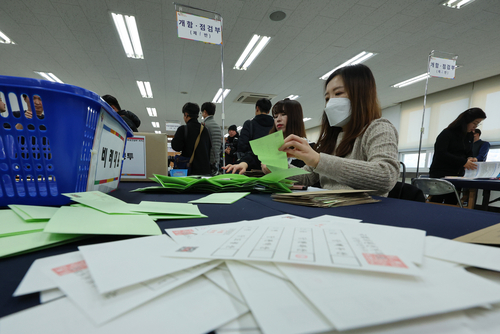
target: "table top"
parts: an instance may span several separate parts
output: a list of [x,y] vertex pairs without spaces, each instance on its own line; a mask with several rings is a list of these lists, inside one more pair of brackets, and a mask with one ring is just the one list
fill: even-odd
[[451,178],[443,178],[447,181],[454,183],[455,187],[462,188],[468,188],[488,190],[496,190],[500,191],[500,180],[496,179],[470,179],[450,177]]
[[[496,213],[463,209],[395,199],[374,197],[381,202],[369,204],[334,208],[317,208],[294,205],[273,201],[268,194],[251,194],[246,197],[230,205],[208,204],[199,204],[199,210],[209,218],[166,220],[158,220],[157,223],[162,230],[168,228],[215,224],[259,219],[275,215],[286,214],[291,214],[306,218],[311,218],[324,215],[333,215],[361,219],[365,222],[426,230],[427,234],[451,239],[496,224],[500,223],[500,215]],[[11,296],[24,276],[30,266],[36,259],[78,250],[78,246],[125,239],[128,236],[94,236],[67,244],[3,259],[0,259],[0,317],[34,306],[39,305],[39,293],[18,297]],[[110,194],[115,197],[130,203],[138,203],[144,200],[185,203],[190,200],[201,198],[208,194],[166,194],[129,192],[134,189],[152,185],[151,183],[122,182],[116,191]]]

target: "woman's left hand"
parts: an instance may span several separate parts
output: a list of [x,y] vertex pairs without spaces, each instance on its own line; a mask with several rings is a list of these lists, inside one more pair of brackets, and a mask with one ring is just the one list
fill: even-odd
[[278,149],[286,153],[287,153],[287,157],[293,157],[302,160],[307,165],[315,169],[319,162],[320,154],[313,150],[306,139],[300,137],[292,134],[285,138],[285,143]]

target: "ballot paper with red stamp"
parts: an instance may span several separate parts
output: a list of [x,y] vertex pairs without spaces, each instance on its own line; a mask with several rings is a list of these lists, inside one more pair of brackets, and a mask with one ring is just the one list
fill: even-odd
[[326,228],[308,225],[300,226],[283,226],[238,224],[233,232],[229,234],[225,238],[221,237],[217,241],[212,238],[210,243],[202,242],[203,234],[197,236],[196,242],[192,243],[188,240],[183,240],[176,249],[165,251],[164,255],[171,257],[182,257],[212,259],[227,259],[245,261],[261,261],[283,263],[297,263],[309,265],[344,268],[410,275],[420,275],[419,270],[408,257],[409,250],[394,247],[383,235],[383,229],[366,228],[361,224],[330,226]]

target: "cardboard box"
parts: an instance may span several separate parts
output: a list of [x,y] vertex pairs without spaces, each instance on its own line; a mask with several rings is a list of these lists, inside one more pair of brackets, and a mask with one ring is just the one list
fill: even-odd
[[135,132],[133,137],[128,138],[126,148],[124,161],[121,176],[121,181],[150,181],[150,177],[154,174],[168,175],[168,145],[167,134],[159,134]]

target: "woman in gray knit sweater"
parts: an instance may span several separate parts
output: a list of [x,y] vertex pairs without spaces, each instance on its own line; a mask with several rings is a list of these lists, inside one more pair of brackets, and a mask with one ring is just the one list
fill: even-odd
[[394,126],[387,120],[381,118],[381,110],[377,96],[375,80],[371,71],[367,66],[360,64],[341,68],[332,73],[325,83],[325,94],[326,106],[323,114],[320,135],[315,150],[310,147],[306,139],[293,135],[288,136],[280,150],[286,152],[289,157],[294,157],[304,161],[306,165],[304,169],[311,173],[291,178],[304,185],[312,185],[319,181],[322,188],[331,189],[360,189],[375,190],[375,195],[386,196],[396,183],[399,173],[398,146],[398,134]]

